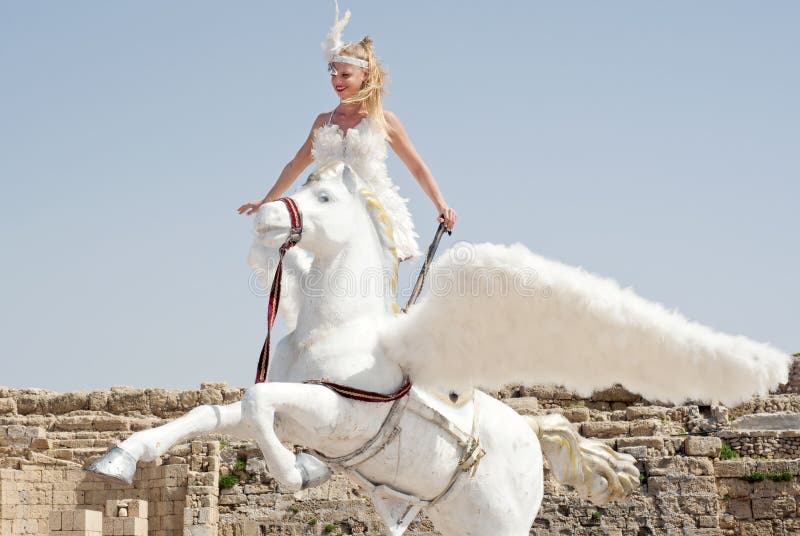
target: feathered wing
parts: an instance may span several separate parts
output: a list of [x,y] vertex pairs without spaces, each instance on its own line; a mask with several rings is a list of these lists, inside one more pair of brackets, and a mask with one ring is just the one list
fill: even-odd
[[[303,302],[302,288],[300,283],[303,274],[307,273],[312,261],[312,255],[298,247],[294,247],[285,252],[283,264],[283,276],[281,284],[280,303],[279,311],[289,331],[295,330],[298,315]],[[252,270],[251,285],[258,288],[260,292],[268,295],[272,285],[279,257],[279,249],[266,247],[256,238],[251,245],[248,256],[248,263]]]
[[461,243],[448,250],[433,263],[426,281],[427,295],[405,315],[394,316],[382,329],[380,339],[383,352],[407,371],[414,382],[424,385],[497,388],[510,383],[561,384],[584,396],[618,383],[650,400],[680,403],[688,399],[736,404],[756,394],[763,394],[787,381],[791,357],[775,347],[743,337],[721,333],[636,295],[630,288],[621,288],[616,282],[538,255],[519,243],[510,246]]

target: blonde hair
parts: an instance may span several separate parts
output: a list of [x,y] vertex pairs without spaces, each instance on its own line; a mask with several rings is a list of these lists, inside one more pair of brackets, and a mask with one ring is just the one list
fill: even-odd
[[359,43],[349,43],[343,46],[337,53],[341,55],[356,57],[369,63],[367,76],[358,93],[352,97],[342,100],[343,103],[361,103],[363,110],[376,122],[384,136],[388,138],[388,128],[384,116],[382,106],[382,97],[385,92],[385,86],[387,79],[387,73],[374,54],[373,41],[369,36],[365,36]]

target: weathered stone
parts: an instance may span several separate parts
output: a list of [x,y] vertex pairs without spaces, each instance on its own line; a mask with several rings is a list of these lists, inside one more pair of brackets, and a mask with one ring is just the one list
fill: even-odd
[[752,499],[752,514],[755,519],[766,519],[779,518],[794,513],[797,506],[794,497],[775,497],[773,498],[756,498]]
[[632,436],[653,436],[657,433],[660,423],[659,421],[651,419],[645,420],[638,420],[630,422],[629,434]]
[[108,398],[107,407],[112,413],[123,414],[134,412],[144,413],[148,412],[146,393],[142,389],[124,388],[113,389]]
[[189,410],[194,408],[198,406],[199,395],[197,391],[182,391],[179,396],[180,403],[183,410]]
[[700,436],[687,436],[684,446],[685,452],[688,456],[702,456],[715,458],[719,456],[722,444],[720,438],[711,436],[706,437]]
[[586,437],[610,438],[627,435],[630,423],[624,421],[618,422],[606,422],[586,422],[581,425],[581,434]]
[[0,415],[13,414],[17,412],[17,406],[16,401],[12,398],[0,398]]
[[55,415],[61,415],[75,411],[89,409],[89,396],[87,392],[67,392],[49,397],[42,402],[42,411],[46,413],[51,413]]
[[664,440],[662,437],[652,436],[642,436],[638,437],[621,437],[617,439],[617,446],[618,448],[634,446],[645,446],[660,451],[664,449]]
[[218,390],[214,389],[202,389],[199,393],[199,401],[201,405],[219,405],[223,403],[223,399],[222,392]]
[[29,394],[19,396],[16,398],[17,412],[21,415],[25,415],[37,413],[41,413],[40,404],[42,397],[40,396]]
[[737,519],[752,519],[752,513],[750,501],[749,499],[731,499],[728,503],[728,511]]
[[738,478],[720,478],[718,481],[718,492],[720,496],[730,498],[741,498],[750,497],[753,492],[753,484],[742,479]]
[[129,421],[121,417],[113,416],[97,416],[92,420],[91,427],[94,430],[102,432],[103,431],[126,431],[130,429],[130,425]]
[[629,454],[638,460],[644,460],[647,456],[647,446],[631,446],[627,447],[618,447],[617,451]]
[[629,391],[620,385],[616,385],[604,390],[598,391],[592,394],[592,399],[595,400],[610,402],[624,402],[630,404],[641,400],[640,396]]
[[538,400],[534,397],[522,397],[518,398],[511,398],[503,399],[503,402],[522,415],[527,415],[536,414],[539,409]]
[[714,474],[714,467],[711,460],[700,458],[693,458],[678,456],[673,456],[669,457],[665,457],[649,459],[646,463],[646,470],[649,475],[661,475],[688,474],[698,476],[708,476]]
[[746,459],[737,459],[735,460],[718,460],[713,463],[716,476],[720,478],[742,477],[755,471],[755,461]]
[[94,391],[89,394],[89,409],[93,411],[104,411],[107,409],[107,405],[109,393],[106,391]]

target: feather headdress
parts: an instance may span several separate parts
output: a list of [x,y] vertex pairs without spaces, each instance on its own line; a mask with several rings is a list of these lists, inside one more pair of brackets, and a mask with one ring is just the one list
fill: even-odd
[[351,14],[349,10],[346,11],[342,19],[339,19],[339,11],[338,0],[334,0],[335,6],[335,15],[334,22],[321,46],[323,51],[324,58],[326,62],[331,62],[333,57],[336,55],[343,45],[341,38],[342,31],[349,21]]
[[347,9],[343,17],[339,20],[339,11],[338,0],[334,0],[335,6],[335,16],[333,24],[321,45],[325,61],[329,64],[329,69],[332,69],[332,62],[340,62],[349,63],[364,68],[368,68],[369,63],[359,58],[355,58],[350,56],[342,56],[338,54],[344,45],[341,38],[342,32],[349,21],[351,14]]

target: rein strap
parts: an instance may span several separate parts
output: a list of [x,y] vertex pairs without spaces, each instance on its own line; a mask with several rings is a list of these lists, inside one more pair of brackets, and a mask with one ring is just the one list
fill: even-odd
[[271,332],[278,310],[280,297],[282,274],[282,264],[285,253],[299,241],[302,233],[302,216],[294,200],[289,197],[284,197],[277,199],[286,203],[291,222],[291,230],[285,242],[281,245],[279,250],[280,254],[278,263],[270,291],[268,309],[268,325],[266,338],[260,354],[255,383],[262,383],[266,381],[269,363],[270,341]]

